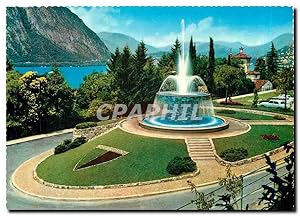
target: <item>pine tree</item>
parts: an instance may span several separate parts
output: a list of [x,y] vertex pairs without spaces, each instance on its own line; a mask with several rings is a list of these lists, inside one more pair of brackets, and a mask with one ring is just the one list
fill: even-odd
[[208,89],[210,93],[213,93],[214,84],[214,80],[215,64],[215,56],[213,40],[210,36],[209,50],[209,54],[208,71],[207,78],[206,82]]
[[196,70],[196,62],[197,64],[196,60],[197,56],[196,51],[196,47],[193,42],[193,38],[191,36],[189,47],[189,56],[191,61],[192,69],[195,74]]
[[133,61],[134,67],[131,74],[130,73],[130,78],[132,86],[131,91],[131,101],[134,103],[141,103],[143,100],[142,96],[139,92],[139,91],[143,86],[144,88],[145,83],[141,81],[148,75],[145,72],[144,68],[147,62],[148,58],[146,52],[147,52],[147,48],[145,47],[145,43],[142,41],[138,46],[133,57]]
[[130,79],[132,71],[132,56],[130,50],[128,46],[125,46],[121,55],[121,63],[122,67],[119,71],[121,72],[117,75],[118,79],[119,93],[118,99],[117,101],[121,103],[129,104],[131,99],[130,96],[131,91],[132,87],[132,83]]
[[171,49],[171,57],[173,60],[176,65],[177,60],[178,62],[178,57],[181,50],[181,44],[178,39],[176,39],[174,44],[172,48]]
[[110,60],[107,64],[107,72],[109,73],[113,73],[117,72],[115,71],[119,63],[120,63],[121,56],[118,46],[115,50],[115,52],[111,54],[111,56]]
[[260,78],[262,79],[266,79],[266,66],[265,61],[264,59],[260,57],[260,58],[257,59],[254,70],[258,72],[260,72]]
[[266,77],[264,78],[269,79],[273,82],[277,73],[278,69],[278,57],[277,52],[274,46],[273,41],[271,44],[271,48],[267,55],[266,65],[267,65]]

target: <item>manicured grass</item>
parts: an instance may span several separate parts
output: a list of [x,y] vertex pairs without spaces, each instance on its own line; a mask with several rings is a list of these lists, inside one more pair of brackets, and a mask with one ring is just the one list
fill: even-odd
[[[294,140],[293,129],[293,125],[282,125],[278,126],[270,125],[251,125],[251,129],[248,133],[241,135],[232,137],[213,139],[214,144],[216,148],[216,150],[219,155],[223,151],[230,148],[240,148],[242,147],[248,149],[248,158],[264,153],[282,146],[285,142]],[[268,141],[261,138],[262,134],[274,134],[278,135],[280,139],[276,141]]]
[[[233,99],[233,101],[239,102],[243,104],[244,105],[222,105],[214,101],[213,104],[218,107],[226,107],[231,108],[229,107],[235,108],[246,109],[250,109],[264,111],[277,113],[294,116],[294,111],[290,110],[284,111],[283,109],[277,108],[272,108],[262,107],[252,108],[251,106],[253,101],[253,97],[255,96],[247,96],[241,98]],[[266,100],[272,97],[275,97],[279,95],[280,93],[276,91],[277,92],[271,92],[267,93],[259,94],[259,101],[262,100]],[[288,94],[293,95],[293,91]]]
[[111,119],[110,120],[106,120],[98,122],[97,123],[98,126],[106,125],[109,124],[114,123],[120,120],[118,119],[113,119],[115,120]]
[[[233,99],[233,101],[239,102],[243,104],[244,105],[246,105],[251,106],[253,101],[254,96],[252,95],[253,96],[248,96],[241,98]],[[280,93],[276,91],[274,92],[265,93],[261,94],[258,94],[259,100],[267,100],[269,98],[278,96]]]
[[243,120],[276,120],[271,116],[263,115],[252,113],[236,111],[232,114],[228,113],[224,113],[223,110],[217,110],[215,111],[217,115],[229,117],[238,119]]
[[108,151],[106,150],[101,149],[97,148],[93,148],[95,149],[90,150],[79,162],[77,166],[78,167],[83,166],[81,165],[85,164],[101,155],[102,155]]
[[[146,181],[170,177],[171,175],[167,173],[166,169],[168,162],[174,158],[175,156],[184,157],[188,156],[188,154],[184,140],[175,140],[155,138],[151,138],[127,133],[119,129],[115,129],[109,133],[102,136],[77,148],[61,154],[51,156],[41,163],[37,168],[37,175],[46,181],[59,184],[72,185],[102,185],[128,183],[143,181]],[[101,144],[117,148],[130,152],[128,154],[110,162],[82,170],[72,171],[78,161],[97,146]]]

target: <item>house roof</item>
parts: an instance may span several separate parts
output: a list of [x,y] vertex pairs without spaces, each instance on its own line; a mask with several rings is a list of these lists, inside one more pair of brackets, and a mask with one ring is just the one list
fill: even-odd
[[234,55],[234,58],[241,59],[251,59],[251,57],[244,53],[244,48],[242,47],[241,46],[240,51],[238,54]]
[[235,55],[234,54],[234,58],[243,59],[251,59],[251,57],[244,53],[239,53]]
[[259,75],[260,73],[261,72],[248,70],[246,73],[246,75]]
[[255,88],[258,90],[259,89],[268,82],[270,81],[268,80],[264,80],[258,79],[260,80],[254,80]]

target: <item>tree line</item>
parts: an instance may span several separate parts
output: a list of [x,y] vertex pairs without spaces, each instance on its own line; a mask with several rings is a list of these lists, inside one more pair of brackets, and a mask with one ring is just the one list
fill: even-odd
[[[7,59],[6,65],[7,75],[7,90],[6,94],[7,112],[7,138],[9,139],[41,133],[64,128],[73,127],[78,123],[84,121],[97,121],[96,117],[96,113],[99,106],[104,103],[114,104],[121,103],[131,106],[138,103],[146,105],[153,102],[156,94],[163,80],[169,75],[175,73],[178,57],[181,50],[181,44],[177,38],[170,51],[163,54],[157,64],[157,60],[147,54],[147,49],[144,42],[140,43],[134,53],[126,45],[121,51],[118,47],[112,55],[107,65],[107,74],[94,72],[84,78],[83,82],[78,89],[71,89],[56,66],[53,67],[52,71],[44,75],[39,75],[34,72],[28,72],[23,75],[14,70],[11,62]],[[234,95],[253,92],[254,86],[253,82],[249,79],[241,68],[239,60],[228,58],[215,58],[213,38],[210,39],[208,56],[198,54],[192,36],[189,45],[189,53],[191,64],[192,74],[200,76],[207,85],[209,92],[215,97],[224,97],[229,98]],[[267,67],[267,71],[274,71],[277,65]],[[290,76],[281,75],[280,80],[285,80],[290,79]],[[275,61],[268,60],[268,64],[273,65]],[[271,52],[277,52],[272,44]],[[103,110],[109,115],[111,110]],[[260,61],[258,59],[257,68]],[[265,73],[265,77],[270,76]]]

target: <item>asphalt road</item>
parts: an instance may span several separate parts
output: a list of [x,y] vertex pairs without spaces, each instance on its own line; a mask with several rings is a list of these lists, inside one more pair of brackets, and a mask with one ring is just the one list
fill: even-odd
[[[7,146],[7,173],[6,177],[7,185],[7,208],[10,210],[175,210],[181,206],[191,201],[194,197],[190,190],[139,198],[101,201],[63,201],[37,198],[25,194],[17,190],[12,184],[10,179],[12,174],[17,167],[30,158],[54,147],[59,144],[62,140],[71,138],[72,134],[70,133],[41,139],[14,145]],[[243,201],[243,209],[248,204],[256,202],[261,195],[261,185],[269,181],[269,176],[263,177],[266,173],[264,171],[259,173],[245,178],[244,185],[260,178],[262,178],[255,183],[244,188],[244,195],[257,190],[258,191],[246,197]],[[217,184],[199,189],[199,191],[207,193],[212,191],[219,187]],[[195,210],[196,208],[194,204],[189,204],[181,210]],[[215,193],[215,197],[226,192],[223,188]],[[218,210],[219,208],[213,208],[213,210]],[[237,207],[240,208],[240,201]],[[285,172],[282,168],[280,172]]]

